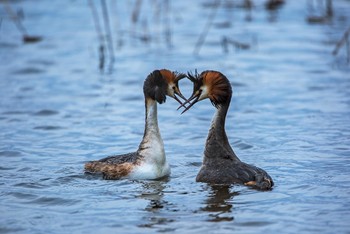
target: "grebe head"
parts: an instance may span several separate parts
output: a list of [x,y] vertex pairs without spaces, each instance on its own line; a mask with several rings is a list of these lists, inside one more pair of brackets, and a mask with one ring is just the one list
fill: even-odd
[[177,96],[181,97],[183,100],[187,101],[187,99],[181,94],[178,83],[178,81],[186,77],[186,75],[180,73],[172,72],[166,69],[159,70],[155,70],[149,74],[144,83],[143,89],[145,96],[151,98],[161,104],[166,101],[166,96],[172,97],[182,105],[182,103]]
[[228,103],[231,99],[232,91],[231,85],[229,81],[226,76],[221,73],[217,71],[208,70],[203,72],[200,74],[195,73],[195,74],[188,73],[187,77],[194,83],[194,87],[193,92],[190,98],[183,104],[190,103],[185,109],[182,113],[183,113],[192,107],[196,102],[209,98],[212,104],[217,108],[221,105]]

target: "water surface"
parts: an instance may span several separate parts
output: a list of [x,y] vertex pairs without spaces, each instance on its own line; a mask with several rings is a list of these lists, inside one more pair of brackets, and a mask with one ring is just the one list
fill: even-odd
[[[165,232],[190,233],[348,233],[350,229],[350,182],[349,178],[350,148],[350,79],[346,51],[343,47],[337,56],[332,55],[335,45],[349,26],[350,4],[347,0],[333,1],[333,16],[319,22],[309,23],[309,16],[324,16],[326,11],[324,7],[310,1],[289,1],[276,11],[267,11],[262,1],[256,1],[250,10],[241,6],[241,1],[221,1],[203,44],[197,54],[193,53],[198,39],[215,7],[210,1],[171,1],[167,11],[162,1],[143,1],[137,22],[132,23],[131,18],[135,2],[108,1],[115,55],[115,61],[111,65],[107,48],[104,67],[101,71],[98,49],[99,43],[89,5],[86,1],[16,1],[10,4],[15,12],[23,12],[24,16],[22,22],[30,35],[42,36],[42,40],[35,43],[23,43],[21,34],[16,28],[4,8],[0,10],[0,156],[1,160],[0,171],[0,233],[144,233]],[[110,155],[135,151],[143,135],[144,121],[143,81],[153,69],[166,68],[182,72],[212,69],[221,71],[232,81],[234,93],[227,119],[227,134],[236,154],[244,161],[265,169],[275,180],[273,191],[261,192],[240,185],[216,186],[194,182],[201,163],[204,144],[214,109],[208,100],[200,103],[183,115],[176,111],[177,103],[169,97],[165,105],[159,106],[159,123],[172,173],[169,178],[158,181],[107,181],[97,176],[84,174],[83,167],[85,162]],[[245,44],[248,48],[222,47],[224,37]],[[180,84],[185,96],[189,96],[192,90],[191,84],[183,79]],[[102,24],[100,2],[95,2]]]

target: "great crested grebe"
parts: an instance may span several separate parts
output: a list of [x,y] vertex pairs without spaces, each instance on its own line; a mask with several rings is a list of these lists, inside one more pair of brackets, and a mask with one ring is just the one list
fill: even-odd
[[149,74],[144,82],[143,89],[145,100],[145,128],[143,138],[136,152],[126,154],[107,157],[97,161],[92,161],[85,164],[85,170],[89,172],[98,173],[102,173],[105,179],[117,179],[121,178],[140,179],[155,179],[164,177],[170,175],[170,168],[166,160],[163,141],[158,127],[157,112],[157,101],[160,105],[166,101],[166,95],[173,98],[181,104],[182,104],[176,95],[187,101],[179,90],[178,81],[186,76],[182,74],[175,73],[165,69],[160,70],[156,70]]
[[[188,78],[194,83],[194,88],[193,93],[189,99],[182,106],[186,108],[182,113],[186,111],[199,101],[209,98],[211,102],[217,109],[212,121],[208,136],[206,142],[203,162],[200,170],[196,178],[196,182],[203,182],[215,184],[227,184],[238,183],[250,186],[263,190],[271,189],[274,184],[272,178],[262,169],[242,162],[236,155],[230,145],[225,130],[225,120],[230,103],[232,94],[232,89],[229,80],[220,72],[210,70],[202,72],[199,76],[197,73],[194,75],[188,74]],[[189,106],[185,107],[188,102]]]

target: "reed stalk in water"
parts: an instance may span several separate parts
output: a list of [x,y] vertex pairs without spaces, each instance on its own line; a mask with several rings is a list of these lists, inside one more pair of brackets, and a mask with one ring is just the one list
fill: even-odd
[[113,68],[114,58],[115,60],[114,53],[113,44],[112,35],[110,27],[110,23],[107,6],[105,0],[101,0],[101,4],[103,17],[104,25],[106,34],[106,38],[108,47],[110,62],[109,70],[111,70]]
[[105,55],[104,50],[105,52],[105,47],[104,36],[103,36],[100,24],[98,13],[93,1],[94,0],[89,0],[89,4],[92,14],[96,32],[98,37],[99,43],[98,52],[99,50],[99,68],[101,72],[104,68],[105,60]]
[[350,28],[348,28],[344,33],[342,37],[337,43],[335,48],[332,53],[333,55],[337,55],[339,51],[344,45],[346,46],[347,60],[348,64],[350,61]]
[[220,4],[220,0],[215,0],[211,14],[208,17],[208,19],[204,27],[202,32],[199,37],[194,49],[194,52],[192,52],[196,55],[198,55],[201,48],[205,41],[207,35],[214,20],[218,9]]
[[163,17],[164,15],[164,35],[166,43],[169,48],[172,46],[172,38],[170,22],[169,18],[170,12],[170,5],[169,0],[166,0],[163,2],[164,6],[164,12]]

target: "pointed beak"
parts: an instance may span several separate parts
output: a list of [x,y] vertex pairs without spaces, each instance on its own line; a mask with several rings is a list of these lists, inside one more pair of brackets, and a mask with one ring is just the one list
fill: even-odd
[[[182,108],[180,107],[185,107],[185,110],[180,114],[182,114],[188,110],[196,103],[199,101],[199,97],[201,96],[201,92],[197,90],[196,92],[192,94],[192,95],[185,103],[181,104],[179,108],[178,109]],[[190,103],[190,105],[186,107],[186,106],[184,105],[188,103]]]
[[[180,103],[180,106],[176,109],[178,110],[183,107],[186,108],[187,108],[186,105],[187,103],[191,103],[189,102],[194,99],[196,96],[196,94],[198,91],[194,93],[193,93],[189,99],[184,98],[184,100],[187,100],[183,103]],[[200,96],[199,94],[198,96]]]
[[178,88],[176,88],[174,94],[174,98],[181,106],[184,105],[181,101],[177,96],[178,96],[184,100],[186,104],[188,101],[182,94]]
[[186,108],[186,104],[190,102],[191,99],[192,101],[191,97],[192,99],[193,94],[190,98],[190,99],[185,99],[187,100],[183,103],[180,103],[180,106],[176,109],[178,110],[183,107]]
[[188,101],[182,94],[178,86],[178,82],[182,79],[188,77],[184,74],[177,74],[175,80],[176,85],[174,91],[174,96],[173,98],[178,102],[179,102],[180,105],[184,105],[183,104],[179,98],[176,96],[178,96],[184,100],[186,102]]

